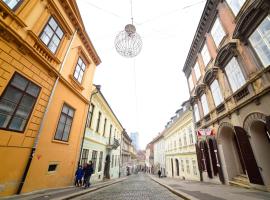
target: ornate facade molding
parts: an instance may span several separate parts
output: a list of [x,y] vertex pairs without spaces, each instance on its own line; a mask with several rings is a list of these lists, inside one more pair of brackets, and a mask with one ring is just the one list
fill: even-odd
[[207,84],[205,85],[210,85],[212,81],[215,81],[213,80],[217,77],[218,69],[217,67],[211,67],[213,68],[209,68],[206,72],[203,79],[203,83]]
[[244,128],[248,133],[251,126],[251,124],[255,121],[260,121],[266,123],[266,115],[262,113],[258,112],[256,112],[249,114],[245,119],[243,125]]
[[233,34],[233,38],[235,39],[239,39],[243,42],[246,43],[250,35],[254,32],[257,27],[268,14],[270,14],[270,1],[268,0],[254,0],[253,2],[239,13],[239,17],[237,21],[236,22],[236,26]]
[[196,96],[200,97],[205,91],[206,87],[206,84],[202,83],[200,84],[198,84],[195,89],[195,92]]
[[229,122],[222,122],[219,126],[217,131],[216,136],[218,144],[220,144],[220,136],[222,129],[227,128],[233,129],[231,130],[234,131],[234,127],[233,124],[232,124]]
[[222,47],[219,51],[216,57],[214,65],[222,69],[224,69],[224,68],[231,59],[233,57],[238,55],[236,47],[236,42],[229,42],[229,43]]

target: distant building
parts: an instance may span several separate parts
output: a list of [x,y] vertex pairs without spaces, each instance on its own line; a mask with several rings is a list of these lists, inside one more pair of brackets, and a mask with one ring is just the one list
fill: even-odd
[[154,146],[152,142],[148,144],[146,148],[145,159],[145,163],[147,172],[152,173],[154,173],[154,148],[153,150]]
[[154,146],[153,149],[154,147],[154,173],[158,173],[158,170],[161,170],[162,176],[166,175],[165,168],[165,142],[163,134],[163,132],[162,132],[155,138],[154,138],[152,142]]
[[131,141],[132,139],[132,143],[137,151],[138,149],[139,151],[139,143],[138,145],[139,141],[139,136],[138,132],[131,132],[130,135]]

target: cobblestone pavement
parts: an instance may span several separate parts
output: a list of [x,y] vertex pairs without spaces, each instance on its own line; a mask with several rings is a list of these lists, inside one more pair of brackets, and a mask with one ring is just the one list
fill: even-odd
[[126,180],[122,182],[88,194],[75,198],[77,200],[106,200],[161,200],[170,200],[181,199],[181,198],[175,195],[165,188],[153,181],[147,176],[143,174],[137,174],[139,175],[134,175],[130,177]]

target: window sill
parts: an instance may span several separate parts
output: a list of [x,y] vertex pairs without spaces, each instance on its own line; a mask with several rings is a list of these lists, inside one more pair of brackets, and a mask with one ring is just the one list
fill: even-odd
[[69,143],[64,141],[54,139],[53,138],[52,143],[56,143],[60,144],[69,145]]
[[73,77],[74,76],[70,74],[69,77],[72,82],[73,85],[80,90],[84,90],[84,87],[80,84],[82,83],[80,83]]

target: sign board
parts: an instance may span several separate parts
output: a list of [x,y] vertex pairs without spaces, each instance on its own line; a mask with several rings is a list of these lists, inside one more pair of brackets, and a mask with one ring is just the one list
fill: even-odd
[[197,134],[197,136],[209,136],[214,135],[213,129],[209,128],[205,129],[198,129]]

